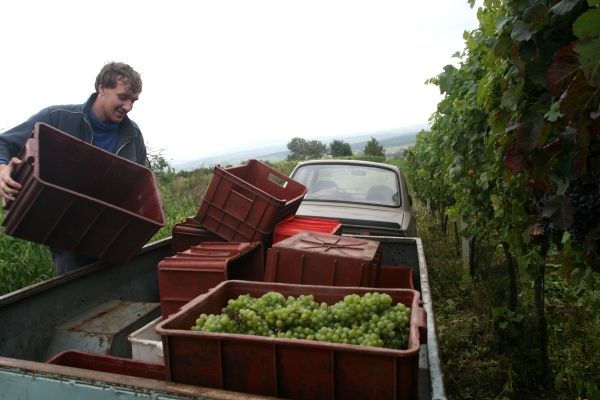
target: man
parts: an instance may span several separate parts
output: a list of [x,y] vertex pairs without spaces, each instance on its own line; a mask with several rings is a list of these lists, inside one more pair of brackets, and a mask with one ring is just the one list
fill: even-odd
[[[0,195],[3,201],[13,200],[21,188],[20,184],[11,178],[13,166],[22,162],[16,157],[32,133],[35,123],[44,122],[73,136],[115,154],[143,165],[146,164],[146,149],[140,128],[127,115],[142,91],[142,83],[140,74],[127,64],[118,62],[110,62],[103,66],[96,79],[95,86],[96,91],[84,104],[53,106],[47,107],[21,124],[0,135]],[[57,274],[63,274],[95,260],[77,255],[67,251],[50,248]]]

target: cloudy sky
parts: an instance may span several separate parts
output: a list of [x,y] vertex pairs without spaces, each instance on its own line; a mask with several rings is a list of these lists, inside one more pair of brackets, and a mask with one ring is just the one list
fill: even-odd
[[466,0],[393,1],[377,0],[243,0],[185,1],[117,0],[91,1],[60,0],[46,1],[19,0],[0,2],[1,71],[0,78],[0,130],[9,129],[48,105],[82,103],[94,90],[94,80],[102,65],[109,61],[125,61],[141,73],[144,89],[130,116],[140,125],[148,146],[174,162],[198,158],[260,143],[288,142],[292,137],[310,138],[385,130],[426,123],[441,98],[437,87],[424,84],[425,80],[440,73],[444,65],[455,62],[451,54],[464,49],[463,31],[477,28],[476,10],[469,7]]

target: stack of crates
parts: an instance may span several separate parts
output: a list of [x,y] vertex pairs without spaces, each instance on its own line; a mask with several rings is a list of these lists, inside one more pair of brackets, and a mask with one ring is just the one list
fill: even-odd
[[[164,319],[157,324],[155,330],[162,338],[167,380],[175,382],[277,397],[304,399],[324,398],[416,399],[418,395],[419,349],[426,318],[420,303],[420,292],[413,290],[410,272],[393,267],[382,270],[382,244],[376,240],[341,236],[340,221],[295,216],[296,211],[306,192],[307,188],[255,159],[246,165],[225,170],[217,166],[197,214],[174,229],[174,255],[159,264],[159,277]],[[243,295],[259,297],[270,291],[280,292],[285,296],[313,295],[316,301],[332,304],[351,294],[363,295],[375,291],[389,294],[395,303],[402,303],[412,308],[408,348],[399,350],[303,340],[265,337],[239,334],[191,331],[199,314],[219,314],[229,301]],[[223,261],[214,261],[216,265],[208,267],[203,261],[191,268],[190,257],[198,246],[182,252],[182,248],[197,241],[208,248],[218,245],[208,235],[213,235],[224,241],[221,246],[231,243],[260,244],[266,256],[264,270],[241,261],[242,267],[225,272]],[[167,292],[180,293],[182,283],[206,293],[199,296],[167,300]],[[202,283],[193,284],[193,279],[185,275],[189,270],[202,268]],[[167,290],[162,286],[164,281],[173,281],[175,274],[181,274],[177,283]],[[399,283],[403,289],[388,287]]]
[[166,317],[178,311],[181,306],[222,282],[229,279],[235,279],[253,281],[262,281],[264,274],[262,246],[260,242],[248,243],[222,242],[205,242],[166,258],[159,262],[158,269],[159,290],[162,316]]
[[224,239],[202,227],[198,221],[192,217],[185,218],[185,220],[175,224],[172,229],[172,254],[187,250],[191,247],[204,242],[224,242]]
[[159,288],[162,313],[165,317],[176,311],[185,303],[226,279],[264,280],[264,263],[267,249],[271,245],[276,225],[288,216],[293,216],[307,191],[306,187],[260,161],[250,160],[247,164],[226,169],[216,166],[211,180],[195,216],[187,218],[174,226],[172,232],[172,255],[159,263]]

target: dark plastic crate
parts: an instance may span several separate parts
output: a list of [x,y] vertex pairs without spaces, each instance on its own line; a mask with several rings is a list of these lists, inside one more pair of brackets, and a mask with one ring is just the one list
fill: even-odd
[[178,252],[184,251],[195,245],[205,242],[222,242],[226,240],[202,227],[198,221],[191,217],[174,225],[172,229],[172,254],[176,254]]
[[265,281],[270,282],[316,285],[349,286],[378,287],[381,256],[380,242],[376,241],[310,232],[301,232],[289,238],[274,244],[268,251],[265,276]]
[[275,225],[285,217],[295,213],[307,191],[306,187],[277,170],[257,160],[250,160],[245,165],[224,169],[216,166],[208,188],[204,195],[196,217],[202,226],[228,241],[237,242],[249,242],[262,241],[265,247],[269,247]]
[[165,223],[162,203],[153,172],[149,169],[96,147],[43,123],[37,123],[32,138],[28,139],[19,157],[24,162],[14,170],[13,178],[23,185],[15,201],[8,202],[3,223],[6,233],[12,236],[70,251],[83,255],[109,261],[124,261],[130,259]]
[[380,268],[379,285],[376,287],[383,288],[398,288],[415,289],[413,278],[413,269],[409,266],[392,266],[382,265]]
[[159,363],[147,362],[125,358],[75,350],[67,350],[59,353],[46,362],[51,364],[71,367],[102,372],[112,373],[150,379],[165,380],[165,365]]
[[[168,381],[270,396],[298,399],[416,399],[418,395],[420,329],[424,329],[426,319],[423,310],[419,306],[420,295],[417,291],[406,289],[384,289],[298,285],[258,282],[230,281],[222,283],[206,294],[196,298],[186,305],[176,314],[158,324],[156,330],[162,337]],[[229,299],[234,299],[243,294],[259,297],[271,290],[287,295],[313,294],[316,301],[332,304],[353,293],[361,295],[375,290],[391,295],[394,304],[402,303],[412,308],[408,347],[404,350],[398,350],[304,340],[275,338],[236,334],[199,332],[190,330],[200,313],[219,313]]]
[[300,232],[315,232],[336,235],[341,233],[341,223],[337,220],[317,218],[307,217],[302,217],[293,215],[287,217],[276,225],[273,237],[273,244],[293,236]]
[[213,243],[208,242],[192,247],[188,250],[162,260],[158,265],[159,290],[162,316],[166,317],[178,311],[180,307],[199,295],[204,293],[225,280],[232,279],[256,281],[262,281],[264,277],[263,251],[261,242],[247,243],[239,243],[231,242]]

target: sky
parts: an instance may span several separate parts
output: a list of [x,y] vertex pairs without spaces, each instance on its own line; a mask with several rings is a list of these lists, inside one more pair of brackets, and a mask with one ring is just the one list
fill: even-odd
[[426,80],[442,72],[444,65],[458,61],[451,55],[464,49],[463,31],[477,29],[476,9],[471,9],[466,0],[393,1],[389,0],[203,0],[189,1],[115,0],[91,1],[59,0],[47,1],[20,0],[0,2],[0,131],[10,129],[48,105],[83,103],[94,90],[94,81],[102,66],[109,61],[127,62],[142,75],[143,90],[129,115],[140,127],[150,151],[159,152],[171,163],[194,159],[261,144],[286,143],[293,137],[312,138],[389,130],[427,122],[442,97],[437,86],[424,84]]

